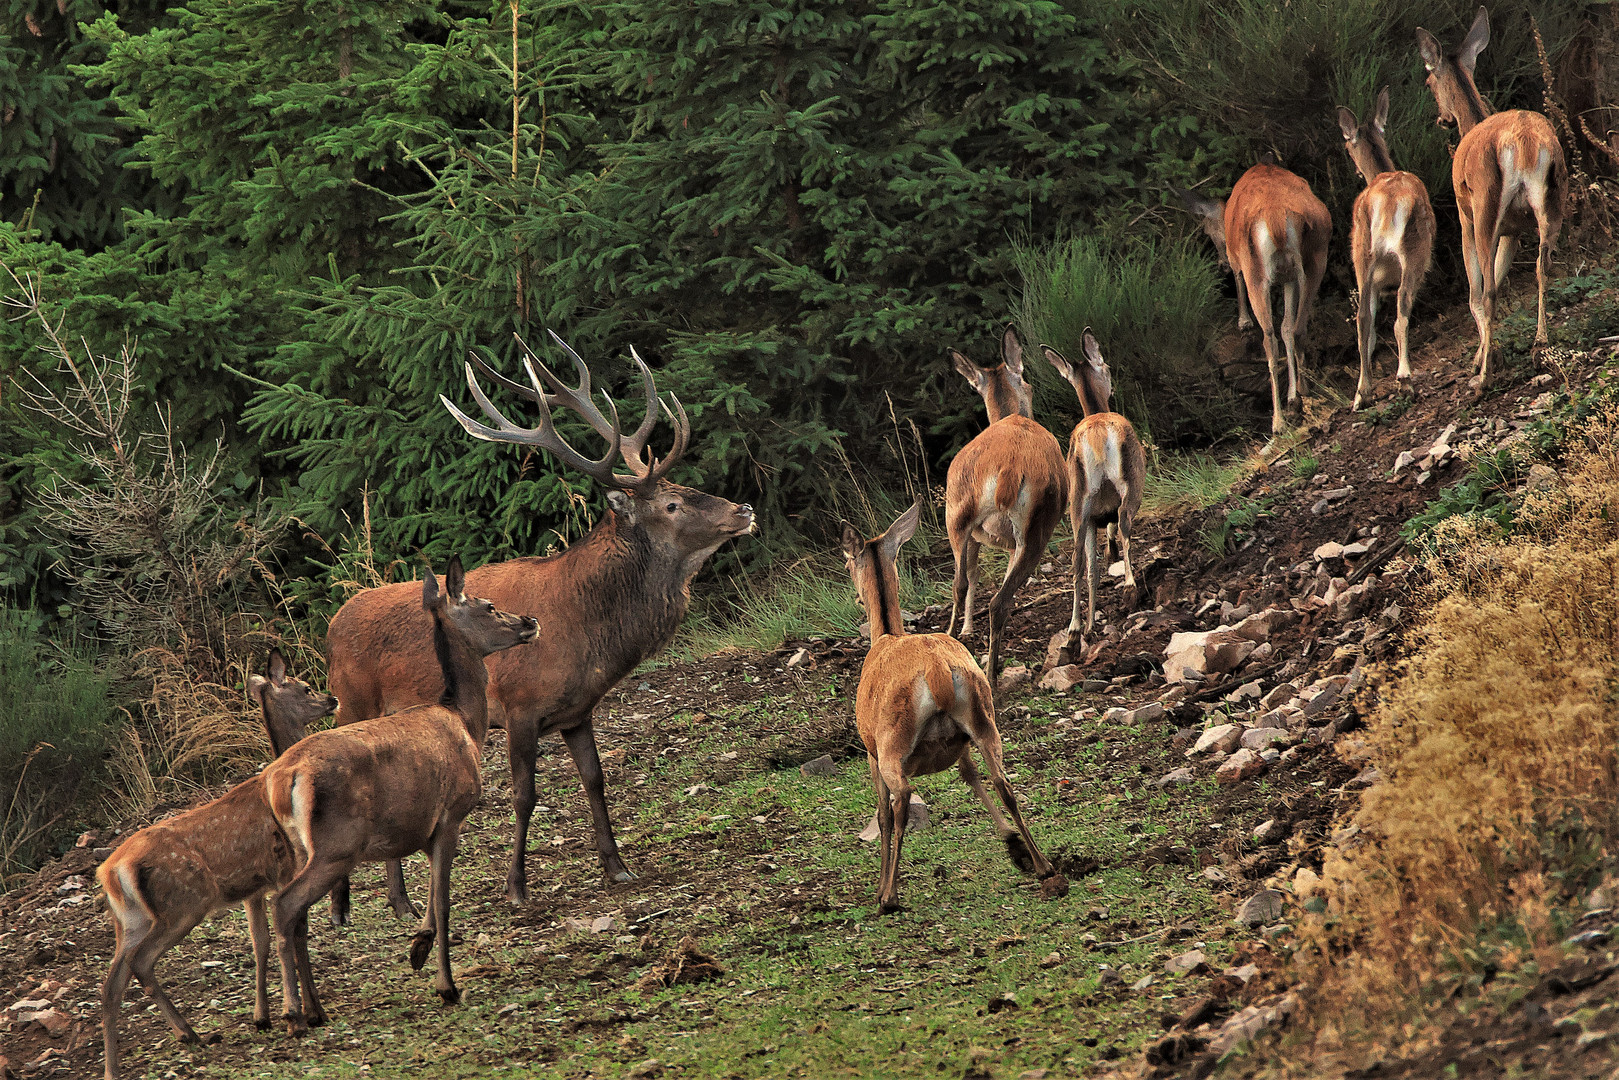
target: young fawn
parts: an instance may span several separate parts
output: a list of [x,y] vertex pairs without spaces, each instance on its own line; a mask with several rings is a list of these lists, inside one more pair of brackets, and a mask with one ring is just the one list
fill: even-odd
[[998,677],[1003,635],[1017,589],[1026,581],[1044,553],[1066,504],[1068,475],[1058,440],[1032,417],[1032,388],[1024,382],[1022,350],[1015,329],[1008,326],[1003,334],[1000,365],[983,369],[957,350],[950,350],[951,361],[984,400],[991,424],[956,455],[948,469],[946,491],[946,528],[956,561],[950,633],[972,633],[980,545],[986,543],[1011,553],[1005,579],[990,601],[987,669],[991,680]]
[[[1125,585],[1134,591],[1136,584],[1129,556],[1132,525],[1142,499],[1146,468],[1144,448],[1132,424],[1123,415],[1110,411],[1111,375],[1089,326],[1081,337],[1086,364],[1076,366],[1050,346],[1041,346],[1046,359],[1075,388],[1085,417],[1072,432],[1067,464],[1069,471],[1069,512],[1075,542],[1073,561],[1074,597],[1067,641],[1059,652],[1059,664],[1070,664],[1095,623],[1096,591],[1116,531],[1125,571]],[[1088,599],[1086,619],[1081,624],[1079,597],[1082,558]],[[1096,526],[1106,525],[1106,538],[1099,558]]]
[[[967,649],[949,634],[906,635],[901,618],[895,560],[899,548],[917,529],[921,508],[920,501],[902,514],[885,533],[867,542],[849,522],[842,523],[842,544],[848,570],[870,620],[872,643],[864,665],[856,701],[857,726],[867,752],[877,800],[881,850],[878,901],[883,912],[898,910],[899,862],[907,825],[911,777],[939,773],[954,764],[988,811],[1013,860],[1021,869],[1034,871],[1045,883],[1045,894],[1059,894],[1067,884],[1034,843],[1004,773],[990,683]],[[1016,825],[1012,829],[987,793],[969,752],[976,746],[989,771],[990,781]]]
[[[275,899],[275,930],[283,977],[284,1014],[290,1033],[297,1036],[326,1019],[313,984],[307,945],[308,908],[359,863],[401,858],[422,850],[428,853],[431,866],[429,904],[409,954],[413,968],[420,970],[436,938],[439,962],[435,989],[446,1003],[459,1001],[448,957],[449,880],[460,829],[481,795],[481,751],[488,728],[486,656],[534,640],[539,629],[536,619],[497,611],[489,601],[464,596],[460,559],[452,557],[442,589],[431,571],[422,586],[422,606],[432,615],[434,643],[445,687],[441,702],[314,733],[268,767],[262,777],[270,807],[298,857],[301,868]],[[300,999],[299,979],[308,1002]]]
[[[218,799],[137,832],[122,843],[96,870],[115,926],[116,943],[113,961],[101,994],[106,1080],[116,1080],[119,1062],[117,1024],[119,1009],[131,975],[139,981],[184,1043],[199,1040],[154,975],[155,962],[210,914],[241,902],[246,908],[255,961],[255,1024],[262,1029],[270,1025],[267,995],[268,930],[265,912],[265,893],[290,881],[296,869],[292,848],[268,807],[261,775],[242,783]],[[271,650],[268,677],[254,675],[249,678],[249,694],[260,702],[272,745],[278,754],[300,738],[309,723],[336,710],[337,700],[288,675],[280,650]]]

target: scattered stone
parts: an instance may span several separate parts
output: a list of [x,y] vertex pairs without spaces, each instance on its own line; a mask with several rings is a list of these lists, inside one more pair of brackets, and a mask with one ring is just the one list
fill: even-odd
[[71,1017],[55,1008],[50,1008],[40,1011],[19,1013],[18,1020],[21,1024],[38,1023],[51,1038],[58,1038],[65,1034],[72,1028],[73,1022]]
[[1239,967],[1228,969],[1224,974],[1236,979],[1245,986],[1261,972],[1257,964],[1250,963]]
[[1233,632],[1245,638],[1258,642],[1266,641],[1276,632],[1299,620],[1297,613],[1283,608],[1271,607],[1247,617],[1231,628]]
[[1155,786],[1161,791],[1172,787],[1188,785],[1194,782],[1193,770],[1189,767],[1180,767],[1166,774],[1155,782]]
[[661,1076],[665,1070],[665,1066],[656,1058],[649,1058],[631,1067],[627,1075],[635,1080]]
[[1598,929],[1578,933],[1568,938],[1565,942],[1567,946],[1590,949],[1596,949],[1606,944],[1609,938],[1609,931]]
[[1307,867],[1299,867],[1294,875],[1292,888],[1296,899],[1302,900],[1317,895],[1320,890],[1320,878],[1315,872]]
[[1141,992],[1150,988],[1156,984],[1156,977],[1149,973],[1131,985],[1131,990],[1137,992]]
[[1025,1070],[1019,1074],[1018,1080],[1046,1080],[1049,1074],[1049,1070],[1044,1067]]
[[498,1010],[497,1015],[502,1018],[506,1018],[511,1016],[520,1011],[522,1006],[518,1003],[512,1002],[504,1005]]
[[1112,724],[1125,722],[1131,712],[1120,705],[1110,708],[1099,717],[1100,722]]
[[1248,1006],[1227,1020],[1209,1045],[1208,1053],[1217,1059],[1239,1043],[1252,1040],[1268,1027],[1274,1018],[1274,1010],[1255,1006]]
[[1262,692],[1260,683],[1256,680],[1245,683],[1224,697],[1226,701],[1235,704],[1239,704],[1247,700],[1259,698]]
[[1060,953],[1053,951],[1039,961],[1039,967],[1048,969],[1059,966],[1062,962],[1062,957]]
[[789,669],[798,667],[806,663],[810,658],[809,649],[800,647],[786,662],[785,667]]
[[1181,975],[1193,973],[1199,968],[1206,968],[1206,954],[1200,950],[1194,949],[1171,958],[1165,962],[1164,969],[1167,975]]
[[1272,817],[1254,829],[1252,836],[1256,842],[1262,844],[1271,844],[1284,839],[1287,834],[1287,828]]
[[1288,718],[1289,714],[1281,709],[1276,709],[1261,714],[1254,721],[1254,727],[1264,729],[1286,729],[1288,725]]
[[1106,965],[1101,965],[1098,970],[1099,988],[1116,988],[1125,985],[1123,979],[1116,970]]
[[51,1003],[48,998],[36,998],[34,999],[23,999],[16,1002],[7,1007],[7,1011],[36,1011],[50,1007]]
[[[911,794],[908,809],[907,830],[922,830],[930,827],[931,819],[927,804],[914,790]],[[872,842],[880,836],[880,829],[875,811],[872,819],[858,837],[862,842]]]
[[1273,748],[1267,748],[1259,751],[1260,760],[1268,767],[1274,765],[1281,759],[1281,752]]
[[1534,463],[1530,468],[1522,489],[1525,494],[1532,494],[1549,490],[1555,486],[1558,478],[1556,470],[1550,466],[1543,463]]
[[1324,562],[1342,557],[1344,550],[1343,545],[1333,542],[1328,542],[1320,545],[1313,552],[1314,558],[1319,562]]
[[1215,773],[1215,780],[1220,783],[1229,784],[1241,782],[1257,775],[1265,770],[1267,764],[1254,750],[1245,748],[1236,750],[1226,761],[1222,762]]
[[997,689],[998,701],[1014,694],[1026,687],[1032,680],[1032,674],[1029,668],[1023,665],[1016,665],[1002,669]]
[[1397,477],[1402,469],[1413,464],[1416,460],[1413,452],[1408,450],[1400,453],[1397,457],[1394,464],[1392,472],[1392,477]]
[[1189,756],[1212,752],[1229,753],[1237,748],[1241,741],[1243,729],[1241,725],[1233,724],[1223,724],[1205,730],[1188,753]]
[[1070,664],[1064,666],[1054,667],[1043,676],[1039,684],[1042,689],[1061,693],[1066,692],[1085,680],[1084,670],[1078,665]]
[[1165,676],[1167,681],[1186,681],[1188,670],[1200,676],[1227,673],[1237,668],[1256,648],[1256,642],[1239,635],[1229,628],[1202,632],[1180,632],[1173,634],[1165,650]]
[[1041,880],[1039,888],[1039,895],[1042,900],[1058,899],[1067,896],[1070,890],[1070,885],[1066,878],[1060,873],[1056,873]]
[[1298,695],[1298,688],[1294,683],[1285,682],[1275,687],[1260,700],[1260,707],[1269,710],[1273,710],[1290,701]]
[[1133,725],[1159,720],[1167,714],[1164,704],[1158,701],[1154,701],[1130,711],[1126,718],[1127,722]]
[[1238,925],[1253,928],[1276,921],[1281,916],[1285,897],[1283,893],[1274,889],[1265,889],[1246,900],[1237,912],[1236,921]]
[[1329,684],[1329,686],[1316,695],[1304,706],[1303,715],[1308,718],[1313,718],[1319,716],[1332,706],[1340,701],[1342,694],[1341,688],[1337,685]]
[[1366,554],[1369,550],[1369,545],[1362,542],[1355,542],[1343,546],[1341,553],[1344,558],[1349,559],[1356,559]]
[[1284,728],[1266,727],[1255,727],[1243,732],[1240,742],[1241,746],[1258,752],[1274,747],[1277,743],[1289,743],[1292,737]]
[[1203,869],[1200,876],[1204,880],[1216,885],[1228,883],[1230,879],[1228,874],[1220,868],[1215,866],[1210,866]]
[[612,916],[608,915],[603,915],[593,920],[590,925],[590,932],[595,933],[603,933],[608,932],[614,929],[616,924]]
[[836,764],[830,753],[800,764],[800,774],[807,777],[831,777],[837,774]]
[[1383,776],[1375,765],[1369,765],[1344,785],[1346,789],[1352,790],[1371,787],[1383,781]]

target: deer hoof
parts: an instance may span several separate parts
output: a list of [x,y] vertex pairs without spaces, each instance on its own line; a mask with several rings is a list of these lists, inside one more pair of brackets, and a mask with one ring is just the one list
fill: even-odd
[[201,1041],[205,1045],[219,1045],[222,1041],[222,1033],[214,1032]]
[[308,1031],[308,1025],[302,1013],[289,1013],[284,1016],[284,1020],[287,1026],[288,1035],[295,1038],[303,1037]]
[[271,1020],[267,1017],[256,1017],[254,1020],[254,1025],[259,1031],[268,1030],[271,1026]]
[[328,1022],[328,1018],[323,1009],[324,1008],[318,1008],[308,1014],[307,1020],[308,1026],[312,1028],[325,1026]]
[[885,915],[897,913],[903,911],[904,909],[896,897],[880,901],[878,915]]
[[453,1005],[459,1003],[461,999],[461,994],[458,988],[453,985],[446,988],[437,989],[437,993],[444,1003]]
[[1021,836],[1015,832],[1003,838],[1010,858],[1019,869],[1028,872],[1033,870],[1035,866],[1034,861]]
[[515,906],[520,906],[526,904],[529,898],[529,892],[525,879],[508,879],[505,895],[509,903]]
[[639,876],[626,868],[622,868],[611,874],[611,880],[619,884],[627,884],[639,880]]
[[413,970],[421,970],[427,960],[435,939],[435,934],[433,930],[423,930],[414,935],[412,939],[409,957],[410,963]]

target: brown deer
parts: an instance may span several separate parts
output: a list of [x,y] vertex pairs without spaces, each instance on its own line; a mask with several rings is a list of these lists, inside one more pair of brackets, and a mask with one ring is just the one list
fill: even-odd
[[[1277,165],[1264,162],[1247,169],[1226,200],[1210,200],[1182,193],[1182,200],[1195,215],[1236,277],[1241,328],[1244,294],[1261,329],[1272,388],[1272,432],[1281,433],[1286,427],[1280,383],[1281,351],[1285,349],[1288,383],[1287,412],[1296,418],[1302,415],[1303,369],[1300,341],[1305,338],[1308,321],[1327,266],[1327,249],[1332,226],[1330,213],[1301,177]],[[1284,310],[1280,323],[1281,350],[1277,341],[1278,331],[1270,294],[1276,284],[1282,285]]]
[[1426,83],[1435,98],[1440,126],[1456,125],[1462,137],[1452,159],[1452,177],[1461,228],[1463,254],[1470,288],[1470,305],[1481,337],[1475,359],[1479,371],[1469,384],[1479,394],[1489,384],[1495,306],[1522,233],[1538,230],[1538,316],[1535,345],[1548,342],[1545,296],[1552,249],[1561,229],[1569,186],[1563,149],[1549,120],[1537,112],[1515,110],[1494,114],[1477,89],[1473,74],[1478,56],[1489,42],[1489,22],[1486,8],[1480,7],[1471,28],[1453,53],[1447,54],[1434,35],[1419,27],[1416,32],[1421,56],[1428,72]]
[[987,544],[1012,553],[1003,582],[990,601],[987,669],[991,680],[997,679],[1004,631],[1016,591],[1026,581],[1044,553],[1067,500],[1068,474],[1057,438],[1032,418],[1032,388],[1024,381],[1021,345],[1014,327],[1008,326],[1003,334],[1000,364],[982,369],[958,350],[948,350],[955,367],[984,400],[991,424],[956,454],[948,469],[946,489],[946,526],[955,561],[953,603],[948,633],[972,634],[981,544]]
[[[262,1029],[270,1025],[267,992],[269,934],[265,911],[265,892],[291,881],[296,869],[293,851],[269,807],[260,775],[242,783],[218,799],[137,832],[124,841],[96,870],[115,927],[115,953],[101,996],[105,1080],[116,1080],[119,1064],[117,1020],[124,993],[132,976],[142,984],[182,1042],[197,1042],[199,1038],[154,976],[155,963],[208,915],[238,903],[245,905],[255,961],[255,1024]],[[271,650],[268,678],[255,674],[249,677],[249,695],[259,702],[277,755],[299,739],[309,723],[336,710],[337,700],[288,675],[280,650]]]
[[[1059,664],[1070,664],[1094,626],[1097,586],[1116,532],[1125,570],[1125,585],[1133,591],[1136,585],[1130,560],[1130,540],[1133,521],[1141,502],[1146,474],[1145,450],[1133,426],[1125,416],[1109,410],[1112,377],[1089,326],[1081,339],[1086,365],[1074,365],[1051,346],[1041,346],[1046,359],[1075,388],[1085,417],[1072,431],[1068,453],[1069,515],[1074,538],[1073,574],[1074,596],[1067,641],[1059,652]],[[1080,588],[1082,557],[1088,600],[1086,619],[1080,623]],[[1097,525],[1106,525],[1105,543],[1098,558]]]
[[1414,299],[1430,264],[1436,228],[1435,218],[1424,183],[1414,174],[1396,170],[1384,136],[1389,108],[1389,90],[1386,86],[1379,92],[1372,120],[1360,124],[1350,109],[1340,106],[1337,112],[1347,151],[1367,186],[1355,200],[1352,213],[1352,258],[1356,276],[1358,301],[1356,317],[1360,356],[1360,376],[1352,409],[1359,410],[1372,394],[1371,365],[1376,342],[1375,322],[1380,294],[1392,288],[1397,291],[1394,331],[1398,352],[1397,381],[1408,384],[1412,377],[1407,333]]
[[481,751],[488,728],[486,657],[534,640],[539,626],[533,617],[502,612],[486,599],[466,596],[460,559],[451,558],[442,587],[430,571],[421,586],[421,605],[432,619],[434,648],[444,689],[438,702],[312,734],[266,768],[262,782],[272,812],[291,843],[302,867],[275,899],[275,930],[283,977],[284,1015],[290,1034],[299,1035],[326,1018],[314,987],[307,947],[307,909],[361,862],[398,859],[421,850],[428,853],[431,865],[428,910],[412,943],[410,964],[420,970],[435,939],[438,943],[437,993],[448,1004],[459,1000],[449,961],[450,871],[462,824],[481,796]]
[[[607,488],[608,511],[588,535],[555,557],[513,559],[468,572],[468,587],[508,610],[537,615],[560,629],[529,648],[490,659],[490,724],[507,729],[516,830],[506,892],[513,903],[527,900],[525,857],[530,819],[536,804],[534,772],[540,736],[559,732],[572,755],[591,809],[597,851],[612,881],[634,880],[619,854],[611,826],[592,720],[593,709],[617,682],[669,643],[690,603],[689,583],[720,544],[755,530],[754,510],[665,480],[687,446],[690,430],[683,408],[671,397],[677,437],[669,455],[654,462],[643,455],[659,410],[651,372],[637,355],[648,415],[632,436],[622,437],[611,401],[607,417],[591,401],[590,374],[582,359],[552,334],[579,371],[580,385],[570,390],[529,352],[526,363],[533,388],[507,380],[478,361],[479,367],[500,386],[540,403],[540,427],[515,427],[485,396],[469,366],[467,376],[473,395],[493,427],[473,421],[445,399],[446,408],[477,438],[543,448]],[[398,584],[362,591],[341,607],[327,631],[332,686],[341,701],[339,725],[437,699],[443,687],[432,658],[432,625],[411,600],[414,585]],[[551,421],[551,408],[561,405],[578,412],[609,444],[599,461],[585,458],[560,438]],[[397,864],[389,864],[389,898],[401,916],[412,912]],[[348,900],[346,880],[333,894],[333,923],[346,921]],[[631,474],[615,472],[614,460],[621,457]],[[541,377],[555,392],[540,390]]]
[[[908,820],[911,777],[939,773],[954,764],[989,813],[1015,864],[1045,880],[1061,876],[1034,843],[1003,770],[990,681],[964,646],[948,634],[906,635],[899,605],[896,560],[899,547],[916,533],[921,509],[920,501],[899,516],[885,533],[867,542],[847,521],[842,524],[842,545],[848,570],[870,621],[872,639],[857,692],[856,711],[858,730],[866,749],[877,800],[881,858],[878,898],[882,912],[898,910],[899,863]],[[975,746],[984,759],[993,786],[1016,826],[1011,828],[986,790],[969,753]]]

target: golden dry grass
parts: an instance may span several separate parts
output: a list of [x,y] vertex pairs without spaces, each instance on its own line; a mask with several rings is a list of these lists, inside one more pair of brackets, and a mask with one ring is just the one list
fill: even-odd
[[1619,834],[1616,681],[1619,670],[1619,412],[1611,412],[1576,431],[1558,483],[1526,499],[1513,537],[1457,531],[1432,562],[1434,602],[1412,639],[1409,660],[1387,680],[1367,736],[1386,781],[1368,791],[1352,822],[1359,833],[1328,853],[1316,892],[1327,901],[1325,916],[1307,920],[1302,960],[1314,1003],[1314,1049],[1297,1067],[1313,1073],[1329,1062],[1348,1066],[1420,1035],[1423,1014],[1437,1005],[1436,978],[1464,976],[1479,962],[1468,947],[1490,932],[1520,943],[1519,959],[1554,960],[1561,931],[1552,911],[1591,883]]

